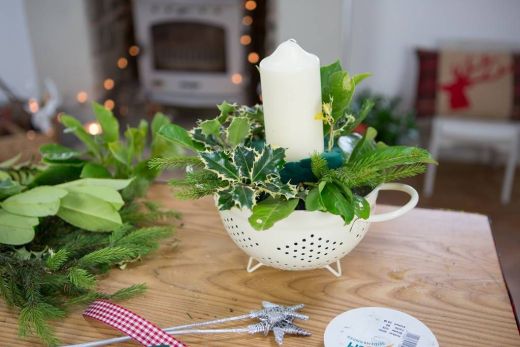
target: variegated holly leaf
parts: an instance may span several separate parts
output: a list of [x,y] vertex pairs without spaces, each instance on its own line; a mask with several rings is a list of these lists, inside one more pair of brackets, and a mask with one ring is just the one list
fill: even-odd
[[222,179],[227,180],[232,182],[240,179],[239,172],[238,168],[234,164],[229,156],[223,151],[214,151],[212,152],[201,152],[200,155],[201,160],[204,162],[206,168],[211,171],[215,173]]
[[252,182],[262,181],[266,180],[268,176],[272,174],[279,175],[279,173],[285,163],[284,156],[285,158],[285,150],[282,148],[278,148],[274,149],[270,146],[266,145],[258,155],[255,159],[251,173],[250,177]]
[[283,196],[287,199],[290,199],[296,197],[297,189],[295,185],[287,184],[282,182],[279,176],[274,176],[269,178],[267,181],[259,183],[258,186],[263,191],[274,197],[279,197]]
[[242,143],[250,134],[251,131],[250,126],[250,120],[246,117],[234,117],[231,122],[227,130],[226,138],[228,143],[233,147],[235,147]]
[[233,162],[237,167],[239,171],[240,176],[249,178],[252,170],[256,154],[256,152],[254,149],[242,146],[238,146],[234,151],[233,156]]
[[195,128],[193,128],[190,132],[192,139],[199,143],[201,143],[205,146],[211,148],[220,147],[221,145],[216,139],[214,135],[206,135],[200,126]]
[[227,210],[234,207],[243,208],[247,208],[252,209],[256,202],[256,195],[254,190],[250,187],[243,184],[236,184],[218,193],[219,197],[218,202],[220,210]]

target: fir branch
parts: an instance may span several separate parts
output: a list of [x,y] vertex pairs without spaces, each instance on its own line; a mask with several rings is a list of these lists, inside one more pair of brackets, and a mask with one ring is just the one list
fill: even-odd
[[136,296],[144,293],[147,289],[147,288],[146,284],[142,283],[140,284],[136,284],[126,288],[123,288],[110,295],[109,298],[116,301],[125,300],[132,298]]
[[316,153],[314,153],[311,157],[311,169],[314,176],[319,179],[320,178],[329,170],[328,167],[327,161],[320,154]]
[[78,266],[85,268],[93,267],[93,266],[105,264],[112,265],[133,258],[136,254],[133,250],[123,247],[107,247],[95,251],[88,254],[82,257],[78,262]]
[[150,159],[148,163],[149,167],[152,169],[162,170],[170,168],[182,168],[190,166],[194,168],[201,168],[204,166],[202,162],[198,157],[192,156],[177,156],[173,157],[158,157]]
[[68,277],[72,285],[78,288],[84,289],[88,289],[92,288],[95,284],[96,280],[94,276],[86,270],[78,267],[74,267],[69,269],[68,273]]
[[37,334],[44,343],[50,346],[56,346],[60,343],[53,330],[46,320],[59,318],[63,317],[65,313],[64,311],[45,303],[41,303],[33,306],[27,306],[21,309],[19,317],[19,335],[23,337],[27,336],[30,334]]
[[68,260],[69,252],[64,248],[61,249],[55,253],[51,253],[51,255],[47,258],[46,263],[47,268],[52,271],[55,271],[60,269],[64,263]]

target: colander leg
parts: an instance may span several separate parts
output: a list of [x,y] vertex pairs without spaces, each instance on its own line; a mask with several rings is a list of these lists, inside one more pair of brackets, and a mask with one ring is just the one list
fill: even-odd
[[252,273],[253,272],[259,268],[264,265],[263,263],[259,262],[255,265],[253,267],[254,258],[250,257],[247,266],[247,271],[248,273]]
[[331,273],[337,277],[339,277],[342,275],[342,271],[341,267],[340,262],[338,259],[336,262],[336,269],[334,269],[331,265],[327,265],[323,268],[325,268],[331,272]]

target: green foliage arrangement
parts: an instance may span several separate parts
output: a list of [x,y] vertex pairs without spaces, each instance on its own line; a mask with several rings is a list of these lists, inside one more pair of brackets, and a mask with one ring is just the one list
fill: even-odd
[[406,112],[400,111],[399,106],[401,102],[399,97],[389,98],[382,95],[374,94],[368,90],[364,90],[355,98],[351,106],[352,112],[360,112],[364,104],[369,100],[374,104],[369,112],[363,122],[364,125],[375,128],[378,132],[376,139],[390,145],[406,144],[414,141],[417,136],[417,126],[415,120],[414,112]]
[[[96,277],[114,267],[124,268],[127,263],[138,260],[158,247],[160,240],[173,234],[174,228],[165,223],[179,217],[174,211],[164,211],[149,201],[135,199],[144,194],[150,182],[161,171],[150,168],[143,152],[148,136],[148,125],[144,120],[135,128],[129,127],[124,133],[125,140],[120,139],[118,122],[111,112],[94,103],[94,112],[102,128],[102,134],[94,136],[86,132],[79,121],[70,116],[62,115],[61,122],[83,142],[87,149],[85,153],[56,144],[45,145],[40,148],[42,163],[18,163],[17,157],[0,164],[0,295],[8,305],[19,311],[19,336],[37,335],[45,345],[59,345],[49,321],[64,317],[69,309],[75,305],[88,303],[97,298],[122,300],[144,292],[145,284],[137,284],[111,294],[96,291]],[[164,115],[158,114],[153,119],[151,129],[152,154],[159,155],[178,151],[157,134],[159,128],[170,123]]]
[[[177,197],[191,199],[214,194],[219,209],[246,208],[253,212],[248,222],[257,230],[265,230],[298,209],[331,213],[340,216],[347,225],[355,218],[367,219],[370,214],[370,206],[364,196],[380,184],[419,174],[425,171],[426,165],[435,162],[427,151],[418,147],[391,146],[375,141],[377,131],[369,127],[363,136],[353,133],[354,129],[365,119],[374,105],[373,100],[365,99],[357,114],[351,111],[351,104],[356,88],[369,74],[350,76],[338,62],[321,68],[322,101],[322,112],[315,117],[324,121],[324,140],[326,151],[299,162],[286,162],[284,148],[274,148],[265,143],[262,106],[249,107],[225,102],[218,106],[220,113],[216,118],[199,122],[190,132],[175,124],[165,125],[158,132],[173,144],[183,146],[195,152],[196,156],[181,156],[157,157],[150,162],[151,168],[186,167],[186,176],[182,179],[172,180],[171,184],[178,188]],[[340,138],[349,144],[348,148],[339,148],[338,142]]]

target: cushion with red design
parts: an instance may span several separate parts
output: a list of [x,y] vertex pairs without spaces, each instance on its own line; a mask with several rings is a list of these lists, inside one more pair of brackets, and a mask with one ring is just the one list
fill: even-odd
[[484,52],[444,50],[440,51],[428,50],[418,50],[419,69],[416,99],[416,109],[418,116],[426,117],[435,115],[495,119],[520,119],[520,54],[513,54],[505,52]]

